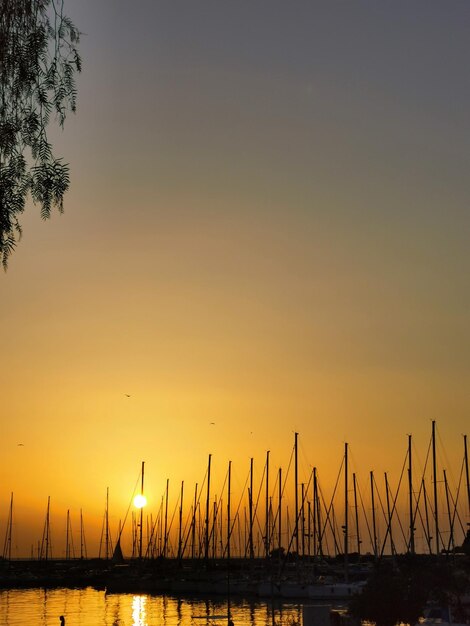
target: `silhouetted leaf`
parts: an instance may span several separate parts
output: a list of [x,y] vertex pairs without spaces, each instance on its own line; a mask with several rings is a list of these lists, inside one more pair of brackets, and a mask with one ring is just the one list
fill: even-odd
[[[24,211],[27,196],[30,192],[33,200],[41,205],[41,217],[48,218],[53,207],[63,211],[63,197],[70,184],[68,166],[55,157],[46,132],[52,110],[56,113],[58,123],[63,126],[68,110],[75,111],[77,94],[74,77],[74,73],[81,70],[81,61],[77,48],[80,34],[69,18],[62,13],[62,5],[51,0],[3,0],[0,15],[0,255],[4,268],[22,233],[17,216]],[[32,159],[29,170],[27,164]]]

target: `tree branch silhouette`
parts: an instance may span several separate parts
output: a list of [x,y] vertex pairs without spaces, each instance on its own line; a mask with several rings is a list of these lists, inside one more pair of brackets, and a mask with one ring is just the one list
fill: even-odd
[[54,155],[46,132],[51,119],[63,127],[68,111],[75,112],[77,94],[75,76],[81,69],[81,61],[78,49],[80,34],[78,30],[64,13],[64,0],[3,0],[0,15],[0,258],[5,270],[22,232],[19,216],[24,211],[28,193],[35,204],[39,204],[42,219],[49,218],[53,207],[63,212],[63,197],[69,186],[69,166]]

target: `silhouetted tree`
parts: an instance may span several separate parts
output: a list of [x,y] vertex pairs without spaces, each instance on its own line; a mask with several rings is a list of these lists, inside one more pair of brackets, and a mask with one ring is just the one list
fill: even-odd
[[24,210],[27,197],[29,192],[34,202],[40,205],[42,219],[48,218],[53,207],[63,210],[63,197],[69,185],[69,175],[68,166],[54,156],[46,131],[52,115],[62,127],[68,110],[76,111],[76,95],[75,74],[81,70],[81,62],[77,47],[80,33],[63,11],[63,0],[1,0],[0,17],[0,257],[5,270],[10,255],[21,235],[19,216]]
[[404,555],[394,563],[384,561],[379,564],[369,579],[362,593],[352,597],[349,608],[352,615],[361,619],[375,622],[379,626],[392,626],[401,622],[412,624],[416,623],[428,600],[436,601],[441,607],[453,606],[458,618],[463,621],[462,599],[470,590],[470,573],[468,560],[464,559],[457,561],[442,558],[436,561],[435,557]]
[[427,582],[422,570],[416,570],[412,576],[409,568],[405,567],[398,570],[390,563],[383,562],[376,569],[368,581],[362,593],[355,596],[351,599],[349,609],[352,615],[361,619],[375,622],[379,626],[393,626],[401,622],[414,624],[422,613],[423,608],[428,596]]

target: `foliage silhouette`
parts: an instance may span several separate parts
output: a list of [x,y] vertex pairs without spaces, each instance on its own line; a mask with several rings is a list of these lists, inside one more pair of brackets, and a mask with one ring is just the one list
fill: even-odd
[[67,112],[76,110],[76,92],[75,76],[81,69],[81,60],[77,48],[80,33],[63,11],[64,0],[2,0],[2,8],[0,12],[0,258],[5,269],[22,231],[18,216],[24,211],[27,196],[30,192],[34,203],[40,204],[42,219],[49,218],[53,206],[63,212],[63,197],[69,186],[69,167],[53,154],[46,130],[52,116],[63,127]]
[[433,600],[443,607],[452,605],[457,618],[462,616],[462,597],[470,591],[470,575],[467,558],[457,562],[450,560],[414,555],[404,555],[393,562],[380,562],[361,593],[352,598],[349,608],[351,614],[360,619],[374,622],[379,626],[393,626],[401,622],[415,624],[421,615],[427,602]]

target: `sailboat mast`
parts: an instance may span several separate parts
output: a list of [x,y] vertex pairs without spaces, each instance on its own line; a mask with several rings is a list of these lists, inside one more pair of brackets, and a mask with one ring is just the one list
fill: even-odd
[[198,483],[195,484],[194,503],[193,508],[192,529],[192,534],[191,543],[192,541],[191,550],[191,558],[194,559],[195,557],[195,548],[196,526],[196,517],[197,503],[197,499]]
[[448,551],[454,547],[453,527],[453,523],[450,504],[449,491],[447,479],[446,471],[444,468],[443,473],[445,490],[447,510],[448,515],[449,529],[449,536]]
[[164,546],[163,533],[164,523],[163,518],[164,516],[163,511],[164,495],[162,495],[161,498],[161,502],[159,512],[159,533],[158,538],[159,552],[160,556],[163,556],[163,544]]
[[167,552],[168,519],[168,508],[169,486],[169,478],[166,482],[165,503],[165,508],[164,529],[163,552],[163,557],[166,558]]
[[[320,544],[320,526],[318,512],[318,495],[317,474],[317,470],[315,466],[313,469],[313,556],[316,557],[317,553],[321,555]],[[317,548],[317,536],[318,538],[318,551]]]
[[[142,559],[142,554],[143,532],[143,505],[140,509],[140,518],[139,541],[139,559]],[[146,462],[142,461],[141,478],[141,496],[145,495],[144,494],[144,468]]]
[[106,496],[105,522],[105,559],[108,560],[109,558],[109,487],[107,487]]
[[212,507],[213,511],[212,516],[212,532],[211,530],[212,538],[212,558],[215,559],[216,557],[217,535],[217,518],[218,514],[217,501],[217,495],[216,495],[213,502]]
[[425,533],[426,535],[426,539],[428,546],[429,553],[432,554],[432,550],[431,541],[432,538],[430,534],[429,519],[428,506],[428,502],[425,481],[423,477],[422,482],[422,488],[424,501],[426,529]]
[[3,558],[11,562],[12,538],[12,533],[13,511],[13,493],[12,491],[10,501],[9,514],[7,526],[7,530],[5,535],[5,539],[3,553]]
[[70,558],[69,541],[69,533],[70,517],[69,509],[67,510],[66,523],[66,546],[65,557],[67,561]]
[[207,563],[209,554],[209,533],[210,497],[210,483],[211,461],[211,454],[209,454],[208,462],[207,481],[206,509],[205,526],[205,549],[204,556]]
[[266,454],[266,478],[265,501],[265,555],[267,559],[269,557],[270,547],[270,538],[269,515],[269,457],[270,451],[268,450]]
[[282,469],[280,466],[278,473],[279,478],[278,479],[278,539],[278,544],[279,560],[281,560],[282,544]]
[[294,531],[296,550],[297,556],[299,553],[299,544],[298,521],[299,512],[298,503],[298,434],[299,433],[295,432],[294,445],[294,467],[295,497],[295,524]]
[[357,548],[357,552],[360,557],[360,546],[361,542],[360,538],[359,523],[358,509],[357,496],[356,473],[353,473],[353,487],[354,499],[355,521],[356,526]]
[[80,509],[80,559],[83,559],[84,555],[84,533],[83,520],[82,509]]
[[229,461],[228,470],[227,496],[227,558],[230,566],[231,552],[231,461]]
[[312,511],[311,504],[310,500],[308,500],[307,505],[307,553],[310,560],[311,554],[311,544],[312,530],[311,526],[312,516]]
[[[392,533],[392,516],[390,506],[390,496],[388,480],[387,472],[385,472],[384,475],[386,494],[387,513],[388,523],[388,531],[390,539],[391,553],[393,557],[395,554],[395,550]],[[385,547],[385,540],[382,550],[383,551]]]
[[250,462],[250,477],[249,500],[249,558],[254,559],[253,531],[253,461],[255,461],[251,457]]
[[179,519],[179,527],[178,550],[178,559],[182,559],[182,529],[183,507],[184,484],[184,481],[182,481],[181,486],[180,498]]
[[10,506],[9,525],[8,546],[8,560],[11,561],[12,543],[12,539],[13,517],[13,491],[11,494]]
[[231,543],[231,461],[229,461],[228,469],[227,492],[227,625],[233,624],[231,617],[231,598],[230,594],[231,588],[230,581],[230,577]]
[[48,496],[48,504],[47,509],[46,526],[47,530],[46,535],[46,560],[48,560],[49,552],[51,553],[51,558],[52,556],[52,549],[50,549],[50,496]]
[[[468,519],[470,520],[470,489],[469,472],[469,468],[467,448],[467,435],[463,435],[464,441],[464,458],[466,477],[467,496],[468,508]],[[467,526],[470,526],[470,521],[467,524]]]
[[412,437],[410,433],[408,436],[408,471],[409,493],[409,529],[410,533],[409,550],[411,554],[415,554],[414,524],[413,501],[412,471]]
[[432,422],[432,449],[433,471],[434,504],[435,526],[435,532],[436,552],[436,556],[439,556],[440,547],[439,546],[439,534],[438,511],[437,481],[436,446],[435,427],[435,419]]
[[[45,559],[47,562],[49,554],[49,550],[50,536],[49,537],[50,529],[50,496],[48,496],[48,500],[46,516],[45,531]],[[41,551],[42,553],[42,548]]]
[[373,545],[374,555],[376,559],[378,555],[377,536],[375,506],[374,479],[373,472],[374,471],[370,471],[370,477],[371,499],[372,516],[373,536]]
[[344,459],[345,467],[345,506],[344,529],[344,556],[345,578],[345,582],[348,582],[348,552],[349,548],[348,543],[349,517],[348,512],[348,445],[346,442],[345,445]]
[[301,500],[300,517],[301,539],[301,551],[303,557],[305,554],[305,510],[304,506],[305,498],[305,483],[301,483]]

